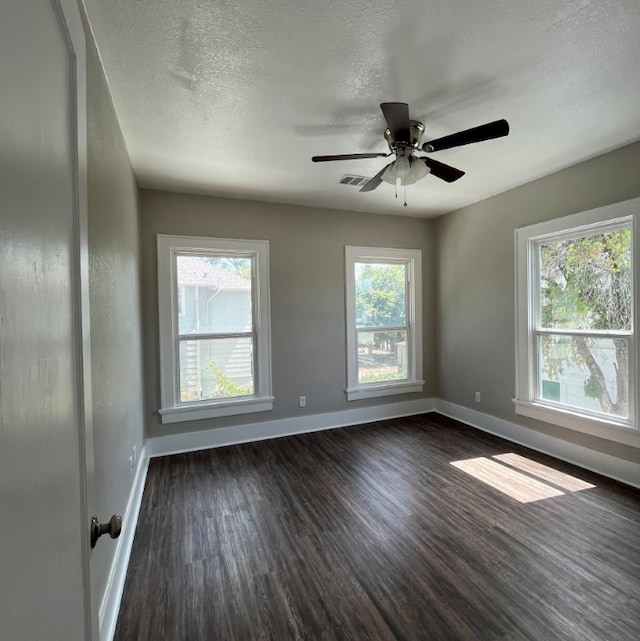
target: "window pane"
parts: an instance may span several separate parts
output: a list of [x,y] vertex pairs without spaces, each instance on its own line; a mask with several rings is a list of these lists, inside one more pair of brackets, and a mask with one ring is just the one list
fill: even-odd
[[355,291],[356,327],[401,327],[406,325],[406,264],[374,263],[359,263],[355,262]]
[[177,258],[177,273],[178,289],[182,291],[181,298],[181,313],[179,317],[179,334],[214,333],[235,333],[252,331],[252,302],[251,287],[252,259],[211,255],[209,256],[179,254]]
[[249,337],[236,338],[193,340],[184,340],[180,342],[180,403],[209,399],[216,399],[252,395],[254,391],[253,368],[253,338]]
[[585,329],[631,329],[632,291],[631,264],[631,233],[629,229],[615,231],[544,244],[539,246],[540,274],[540,326],[546,328]]
[[358,383],[371,383],[403,379],[407,378],[408,365],[407,358],[407,332],[403,330],[390,332],[380,331],[375,332],[357,331],[358,369]]
[[560,403],[572,407],[624,417],[628,417],[629,375],[629,363],[628,342],[627,338],[591,338],[576,336],[544,335],[539,337],[539,369],[538,380],[539,398]]

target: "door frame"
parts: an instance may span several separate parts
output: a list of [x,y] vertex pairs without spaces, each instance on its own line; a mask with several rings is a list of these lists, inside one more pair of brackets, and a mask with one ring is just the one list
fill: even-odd
[[83,0],[50,0],[57,15],[73,60],[71,72],[71,121],[74,125],[73,194],[74,201],[72,250],[74,279],[73,288],[73,300],[76,343],[75,355],[76,373],[76,396],[79,438],[78,458],[81,502],[80,511],[81,551],[85,637],[86,641],[99,641],[98,614],[93,611],[91,593],[90,507],[94,505],[94,454],[92,398],[89,289],[88,199],[87,194],[87,118],[86,37],[81,13],[84,9]]

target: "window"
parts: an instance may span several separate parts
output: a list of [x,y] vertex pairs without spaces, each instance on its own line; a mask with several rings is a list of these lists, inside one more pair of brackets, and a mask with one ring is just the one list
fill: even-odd
[[268,242],[158,235],[158,262],[161,376],[161,421],[165,423],[271,410],[273,406],[271,391],[268,250]]
[[581,431],[631,444],[638,443],[637,416],[636,366],[638,359],[634,330],[634,318],[637,312],[634,251],[637,246],[636,213],[640,200],[635,200],[516,230],[517,278],[517,370],[516,411],[521,414]]
[[424,383],[422,378],[421,275],[421,252],[416,250],[388,249],[346,246],[347,355],[347,399],[352,400],[422,391]]

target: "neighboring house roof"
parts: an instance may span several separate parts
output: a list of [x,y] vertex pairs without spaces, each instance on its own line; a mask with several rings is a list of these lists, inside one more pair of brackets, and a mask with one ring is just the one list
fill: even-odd
[[250,290],[251,286],[251,281],[236,274],[211,264],[204,259],[196,256],[179,256],[178,285],[183,286],[205,286],[223,290]]

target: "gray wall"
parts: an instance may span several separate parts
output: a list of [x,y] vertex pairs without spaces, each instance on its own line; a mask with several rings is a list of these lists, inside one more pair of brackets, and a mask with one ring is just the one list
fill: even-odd
[[[99,59],[90,33],[86,28],[87,39],[88,193],[92,382],[95,463],[96,513],[104,522],[114,513],[124,513],[133,482],[129,474],[128,457],[134,444],[140,452],[143,440],[143,396],[141,330],[140,262],[137,187]],[[117,544],[108,538],[92,551],[92,592],[94,601],[99,604],[103,596]]]
[[[142,190],[140,194],[143,271],[143,294],[147,437],[341,410],[434,396],[433,319],[432,220],[357,213],[163,192]],[[245,239],[265,239],[270,241],[270,262],[273,390],[276,400],[272,412],[166,425],[159,424],[159,374],[156,253],[156,237],[158,233]],[[344,245],[414,248],[423,250],[424,377],[427,382],[423,394],[407,394],[362,401],[346,402]],[[300,395],[307,395],[307,408],[298,409],[297,400]]]
[[[512,401],[515,394],[515,335],[514,230],[519,227],[626,200],[640,195],[640,142],[593,159],[436,219],[434,229],[436,277],[436,328],[437,396],[442,399],[520,424],[569,441],[630,460],[640,460],[640,450],[627,448],[607,441],[517,416]],[[473,402],[476,389],[482,393],[481,405]]]

